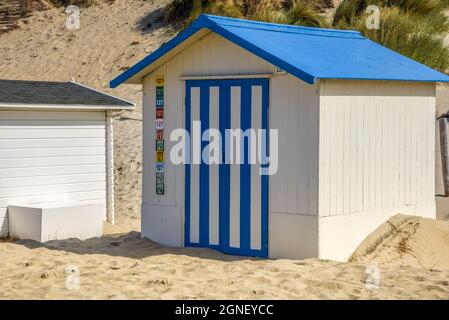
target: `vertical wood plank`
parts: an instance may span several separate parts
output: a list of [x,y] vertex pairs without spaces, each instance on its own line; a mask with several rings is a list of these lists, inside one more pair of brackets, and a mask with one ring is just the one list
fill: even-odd
[[[190,203],[190,241],[193,243],[199,243],[199,239],[200,207],[199,199],[200,195],[200,164],[191,163],[190,168],[190,196],[191,194]],[[200,87],[192,87],[191,90],[191,118],[192,122],[200,120]],[[192,148],[191,155],[193,155],[193,150]],[[193,148],[193,142],[191,147]]]
[[[230,247],[240,248],[240,165],[235,163],[230,165],[231,188],[230,195]],[[237,86],[238,87],[231,87],[231,128],[236,129],[241,128],[241,117],[240,113],[241,107],[241,87]],[[235,162],[235,155],[234,160]]]
[[[250,207],[250,249],[260,250],[262,242],[261,241],[262,237],[261,232],[262,219],[261,198],[261,176],[259,172],[260,165],[254,163],[251,167],[251,193],[250,200],[251,198]],[[262,125],[262,86],[252,86],[251,117],[251,127],[255,130],[261,129]]]
[[[209,244],[215,245],[219,245],[219,195],[220,191],[219,184],[219,165],[214,163],[209,165],[209,212]],[[210,98],[209,127],[212,129],[219,129],[219,87],[210,87]]]

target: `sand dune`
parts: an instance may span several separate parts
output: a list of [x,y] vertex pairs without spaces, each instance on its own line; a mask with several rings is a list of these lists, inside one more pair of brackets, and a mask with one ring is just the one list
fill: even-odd
[[350,259],[353,262],[365,262],[386,264],[402,266],[412,266],[436,269],[449,269],[449,221],[441,221],[414,216],[396,215],[388,221],[380,226],[360,244]]

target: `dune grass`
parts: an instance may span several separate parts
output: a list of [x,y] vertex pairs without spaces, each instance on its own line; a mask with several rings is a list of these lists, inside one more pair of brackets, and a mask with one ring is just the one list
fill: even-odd
[[71,5],[75,5],[79,7],[88,7],[98,3],[100,1],[98,0],[50,0],[51,3],[56,6],[63,6],[65,7]]
[[[337,8],[332,23],[333,27],[339,29],[356,29],[369,38],[389,48],[431,67],[444,72],[449,69],[449,49],[445,44],[445,38],[449,31],[449,20],[445,13],[449,8],[449,0],[431,0],[427,1],[415,0],[344,0]],[[371,12],[366,12],[367,6],[375,4],[380,8],[380,29],[371,29],[367,27],[366,22]]]
[[230,17],[241,18],[269,22],[311,26],[320,27],[326,27],[327,23],[323,15],[321,8],[326,5],[327,1],[321,0],[295,0],[291,1],[281,0],[264,0],[260,1],[250,0],[219,0],[215,1],[195,0],[175,0],[167,7],[166,21],[177,22],[181,21],[184,27],[196,19],[200,14],[205,13]]

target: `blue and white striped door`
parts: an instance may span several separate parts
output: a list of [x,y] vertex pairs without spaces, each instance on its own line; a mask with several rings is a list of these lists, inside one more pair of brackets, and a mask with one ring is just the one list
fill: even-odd
[[259,175],[260,163],[248,164],[248,139],[244,140],[243,151],[245,162],[241,164],[226,164],[224,160],[230,154],[225,154],[225,141],[226,129],[268,129],[268,79],[240,79],[238,80],[186,80],[186,130],[190,133],[192,150],[204,150],[210,141],[201,141],[193,136],[193,121],[201,121],[201,135],[208,129],[219,129],[222,138],[221,145],[221,164],[208,164],[198,158],[201,154],[191,152],[191,163],[185,166],[185,246],[213,248],[229,254],[267,257],[268,191],[268,176]]

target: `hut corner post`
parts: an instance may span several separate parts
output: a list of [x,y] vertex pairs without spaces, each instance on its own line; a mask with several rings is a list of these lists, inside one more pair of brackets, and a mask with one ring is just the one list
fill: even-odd
[[114,163],[113,130],[113,120],[112,113],[109,109],[106,113],[106,180],[107,199],[106,216],[107,222],[114,224],[115,220],[114,201]]
[[448,137],[448,133],[447,118],[441,118],[438,120],[439,124],[440,142],[440,146],[442,166],[443,178],[444,192],[444,196],[447,197],[449,196],[449,152]]

